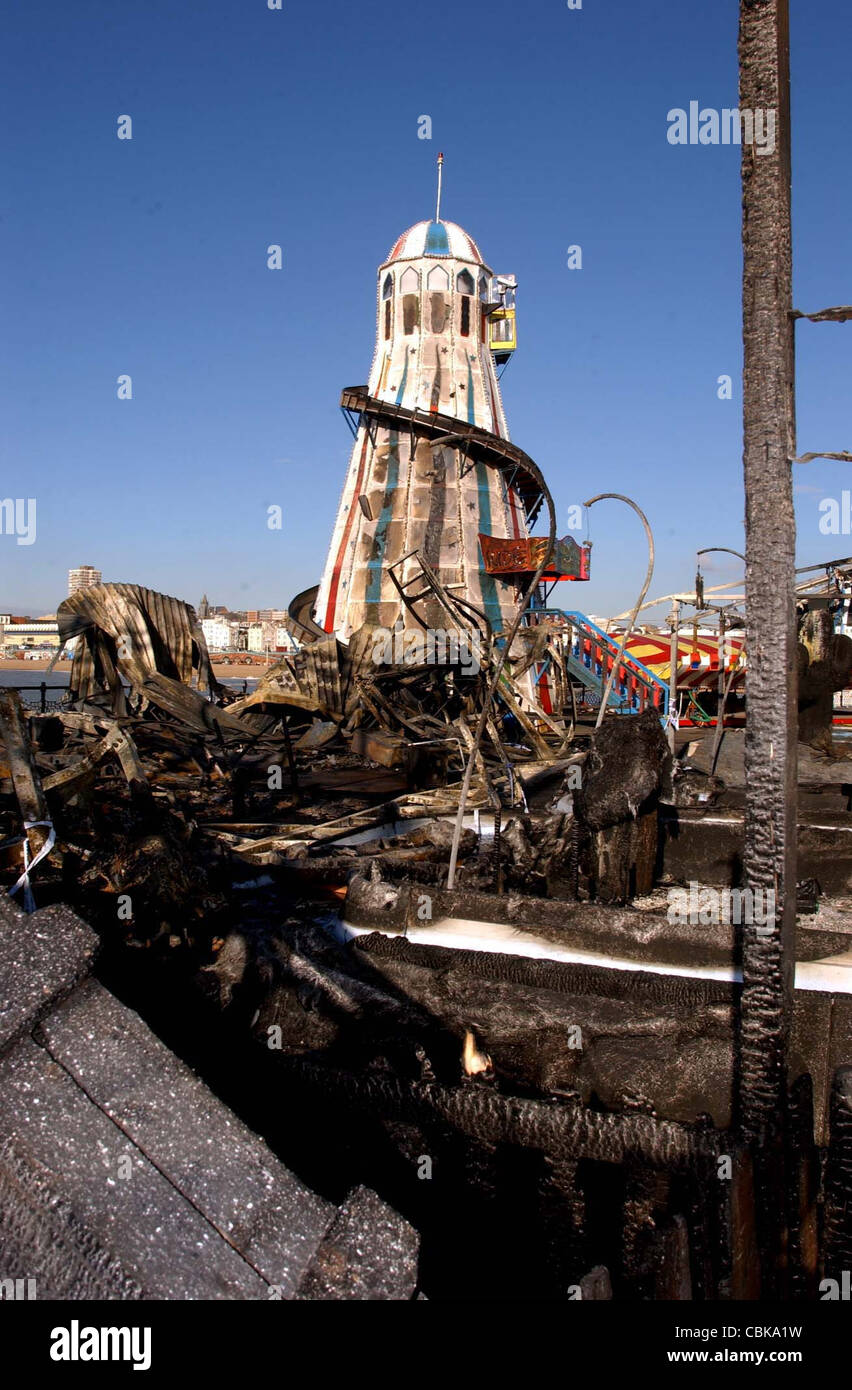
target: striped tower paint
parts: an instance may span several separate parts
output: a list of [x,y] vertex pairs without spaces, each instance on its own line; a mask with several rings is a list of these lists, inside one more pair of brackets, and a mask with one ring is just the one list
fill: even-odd
[[[522,504],[495,470],[479,463],[462,475],[465,464],[452,443],[434,445],[421,437],[411,458],[409,431],[377,427],[372,439],[363,420],[355,440],[315,610],[316,622],[345,641],[363,625],[391,628],[401,616],[405,626],[417,626],[403,607],[386,567],[408,552],[417,550],[451,592],[484,610],[496,631],[507,626],[516,612],[516,588],[485,572],[478,539],[479,532],[501,537],[527,537]],[[423,221],[399,238],[378,273],[376,346],[368,385],[369,395],[404,408],[447,415],[509,439],[488,338],[484,305],[490,298],[492,275],[473,240],[452,221]],[[427,619],[437,627],[447,626],[447,617],[441,609]],[[402,568],[403,581],[419,572],[415,559]],[[368,517],[358,499],[366,497]]]

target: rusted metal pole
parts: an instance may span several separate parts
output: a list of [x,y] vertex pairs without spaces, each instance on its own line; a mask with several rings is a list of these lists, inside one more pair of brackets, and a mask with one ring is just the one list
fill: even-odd
[[742,144],[744,474],[746,501],[746,580],[747,718],[745,748],[746,796],[744,870],[748,887],[775,893],[774,922],[751,921],[744,926],[739,1111],[744,1137],[752,1146],[763,1217],[758,1212],[762,1297],[772,1296],[781,1274],[785,1236],[780,1164],[787,1099],[787,1055],[793,996],[796,854],[796,639],[794,595],[795,531],[790,460],[795,457],[790,180],[789,23],[788,0],[741,0],[739,28],[739,109],[757,121],[761,112],[765,137],[774,127],[774,139]]
[[476,760],[487,721],[492,712],[492,705],[502,672],[524,615],[546,568],[554,548],[556,537],[556,510],[550,490],[542,480],[542,490],[548,511],[549,527],[547,546],[536,570],[518,607],[513,621],[505,635],[503,647],[499,650],[480,713],[467,762],[460,794],[448,868],[447,885],[448,891],[454,888],[458,853],[466,804]]
[[669,712],[670,720],[667,735],[670,752],[675,753],[675,721],[678,711],[677,681],[679,662],[679,647],[680,603],[679,599],[674,599],[671,618],[670,659],[669,686]]

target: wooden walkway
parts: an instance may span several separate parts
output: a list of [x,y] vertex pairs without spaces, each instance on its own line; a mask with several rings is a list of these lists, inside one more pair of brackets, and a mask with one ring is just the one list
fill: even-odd
[[90,976],[98,938],[70,909],[55,905],[25,916],[5,895],[0,907],[0,1280],[35,1280],[38,1299],[214,1299],[407,1300],[415,1295],[418,1243],[416,1232],[371,1190],[356,1187],[339,1208],[312,1192],[127,1008]]

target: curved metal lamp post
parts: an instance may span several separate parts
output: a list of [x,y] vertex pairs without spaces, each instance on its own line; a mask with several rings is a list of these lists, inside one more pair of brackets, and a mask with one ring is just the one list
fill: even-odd
[[645,514],[633,500],[622,494],[605,493],[597,495],[582,505],[588,508],[603,499],[619,500],[630,506],[639,517],[644,527],[648,541],[649,553],[648,567],[644,583],[633,609],[627,626],[623,635],[617,655],[614,659],[602,694],[601,703],[595,727],[596,731],[600,726],[604,717],[618,665],[622,661],[626,643],[629,638],[640,607],[647,593],[653,573],[655,553],[653,535]]
[[697,555],[702,555],[707,553],[722,552],[731,554],[742,560],[745,564],[745,556],[739,552],[727,547],[707,547],[697,551]]

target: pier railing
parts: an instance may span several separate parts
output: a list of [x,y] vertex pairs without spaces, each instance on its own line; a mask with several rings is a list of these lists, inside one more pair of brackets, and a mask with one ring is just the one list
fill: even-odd
[[[20,695],[23,703],[31,707],[35,705],[41,713],[51,712],[66,707],[62,697],[68,694],[69,689],[68,685],[48,685],[45,681],[37,684],[7,684],[3,688],[16,690]],[[242,690],[233,690],[239,699],[248,693],[248,678],[241,678]],[[59,692],[59,697],[55,699],[48,699],[48,692]],[[229,688],[237,685],[239,678],[230,678]]]
[[[24,703],[30,705],[36,704],[42,713],[59,709],[62,704],[62,699],[50,700],[46,699],[48,692],[61,692],[62,696],[68,693],[68,685],[48,685],[44,682],[34,685],[11,685],[4,688],[16,690],[21,696]],[[38,699],[24,698],[26,694],[32,695],[36,694]]]

